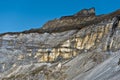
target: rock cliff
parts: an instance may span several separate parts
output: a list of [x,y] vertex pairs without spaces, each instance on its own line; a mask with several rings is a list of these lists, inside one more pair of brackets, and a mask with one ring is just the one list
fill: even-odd
[[68,16],[64,16],[59,19],[52,20],[47,22],[41,29],[33,29],[21,32],[15,32],[17,33],[12,32],[1,34],[0,35],[0,79],[3,80],[119,80],[119,74],[120,66],[118,65],[120,56],[119,52],[120,46],[120,28],[119,19],[120,10],[118,10],[109,14],[101,15],[96,15],[95,13],[95,9],[93,8],[89,8],[91,9],[84,9],[77,13],[73,15]]

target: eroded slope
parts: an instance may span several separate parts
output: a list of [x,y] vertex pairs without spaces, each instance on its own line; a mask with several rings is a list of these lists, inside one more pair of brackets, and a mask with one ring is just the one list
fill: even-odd
[[[1,58],[0,65],[0,69],[1,73],[0,75],[2,80],[16,80],[14,79],[21,80],[30,80],[28,79],[35,80],[87,80],[98,80],[108,79],[112,80],[113,78],[116,79],[118,78],[117,73],[119,74],[119,67],[117,63],[120,56],[119,57],[120,41],[120,24],[116,25],[115,30],[113,26],[114,22],[114,17],[120,13],[120,11],[119,10],[115,12],[106,15],[96,16],[94,13],[94,9],[92,8],[87,10],[83,10],[77,14],[70,16],[66,16],[56,20],[51,21],[44,25],[45,26],[41,29],[36,29],[19,33],[9,33],[1,34],[0,39],[0,55],[1,53],[0,60]],[[112,73],[111,70],[115,71],[115,73]],[[108,76],[103,74],[108,73]],[[108,68],[110,70],[105,70]],[[115,58],[115,63],[114,61]],[[98,69],[101,68],[100,70]]]

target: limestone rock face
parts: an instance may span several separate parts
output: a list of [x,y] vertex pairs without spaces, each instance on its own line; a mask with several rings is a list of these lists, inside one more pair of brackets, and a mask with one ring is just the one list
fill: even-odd
[[113,26],[115,23],[114,17],[120,14],[119,10],[115,12],[109,14],[98,16],[95,15],[95,11],[94,7],[89,9],[84,9],[74,15],[70,16],[64,16],[59,19],[56,19],[48,22],[40,29],[34,29],[27,31],[20,32],[14,33],[5,33],[0,35],[0,80],[115,80],[119,80],[119,76],[118,76],[120,68],[119,64],[118,66],[120,55],[120,50],[119,52],[120,46],[120,25],[119,20],[115,27]]

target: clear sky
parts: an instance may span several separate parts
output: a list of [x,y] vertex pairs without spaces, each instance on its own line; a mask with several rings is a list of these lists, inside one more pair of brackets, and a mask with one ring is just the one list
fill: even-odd
[[14,32],[19,31],[28,30],[32,28],[40,28],[43,24],[49,20],[56,19],[54,18],[59,18],[60,16],[71,15],[75,13],[84,8],[88,8],[95,7],[96,9],[96,13],[99,14],[104,14],[109,13],[118,9],[120,9],[120,0],[0,0],[0,33],[7,32]]

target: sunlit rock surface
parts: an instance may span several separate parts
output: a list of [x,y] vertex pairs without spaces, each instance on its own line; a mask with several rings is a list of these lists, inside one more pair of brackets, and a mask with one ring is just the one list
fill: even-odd
[[[94,7],[89,9],[84,9],[81,11],[75,14],[74,15],[61,17],[60,19],[56,19],[48,22],[40,29],[36,30],[25,31],[16,33],[5,33],[0,35],[0,79],[3,80],[118,80],[120,79],[119,75],[120,65],[119,66],[120,50],[119,52],[120,46],[120,26],[119,22],[115,29],[113,28],[114,20],[115,16],[119,15],[120,11],[119,10],[115,12],[109,14],[97,16],[95,15],[95,11]],[[43,31],[45,32],[40,32]]]

